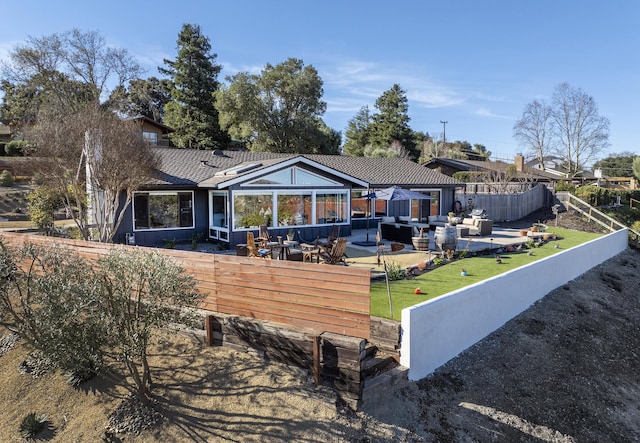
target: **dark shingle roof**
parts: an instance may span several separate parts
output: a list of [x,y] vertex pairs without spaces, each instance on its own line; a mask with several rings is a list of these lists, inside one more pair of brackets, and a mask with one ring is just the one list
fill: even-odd
[[[431,160],[427,163],[428,165],[441,164],[463,171],[468,171],[479,172],[488,171],[505,172],[508,168],[513,166],[513,164],[497,161],[464,160],[444,158],[437,158]],[[524,171],[517,172],[517,176],[525,178],[530,177],[547,180],[557,180],[559,176],[538,169],[525,166]]]
[[448,176],[424,167],[406,159],[398,158],[374,158],[333,155],[307,155],[250,152],[246,151],[209,151],[167,148],[154,148],[160,158],[160,174],[152,184],[157,185],[181,185],[194,186],[206,181],[206,185],[214,187],[230,178],[228,177],[216,177],[215,173],[243,164],[255,164],[254,168],[244,173],[238,173],[235,178],[299,157],[305,158],[322,166],[330,168],[354,178],[367,183],[372,187],[387,187],[393,185],[405,186],[418,185],[458,186],[463,183]]

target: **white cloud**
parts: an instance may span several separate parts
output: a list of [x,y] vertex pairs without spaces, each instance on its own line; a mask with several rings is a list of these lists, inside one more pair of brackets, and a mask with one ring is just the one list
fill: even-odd
[[514,117],[510,116],[497,114],[485,108],[478,108],[472,113],[475,115],[482,117],[494,118],[501,119],[510,120],[514,120]]

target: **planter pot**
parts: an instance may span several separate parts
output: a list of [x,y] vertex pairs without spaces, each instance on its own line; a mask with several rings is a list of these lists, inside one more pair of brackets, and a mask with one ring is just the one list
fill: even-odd
[[428,251],[429,249],[429,237],[412,237],[412,241],[414,249],[420,251]]

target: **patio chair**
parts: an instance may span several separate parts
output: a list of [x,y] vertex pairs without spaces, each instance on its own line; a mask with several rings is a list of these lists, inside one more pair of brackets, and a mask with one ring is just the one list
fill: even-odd
[[248,257],[252,257],[271,258],[271,250],[266,248],[260,247],[257,246],[253,232],[249,231],[247,233],[247,240],[246,244],[247,254]]
[[337,238],[330,251],[320,245],[319,257],[327,264],[337,264],[341,263],[347,265],[345,260],[346,256],[347,237],[341,237]]
[[326,248],[331,246],[337,239],[340,235],[340,226],[335,224],[334,224],[330,233],[327,237],[326,239],[322,239],[318,238],[316,240],[316,244],[320,246],[322,246]]
[[269,245],[269,243],[274,243],[266,225],[260,225],[258,235],[255,239],[263,248],[267,248]]

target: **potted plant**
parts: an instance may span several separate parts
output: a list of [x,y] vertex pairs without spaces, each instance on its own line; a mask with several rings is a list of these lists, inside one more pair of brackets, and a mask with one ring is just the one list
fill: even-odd
[[429,238],[428,236],[424,237],[424,228],[420,228],[419,235],[418,237],[412,237],[412,241],[414,249],[420,251],[428,251],[429,249]]
[[293,228],[290,228],[286,236],[287,237],[287,241],[293,241],[294,239],[295,234]]

